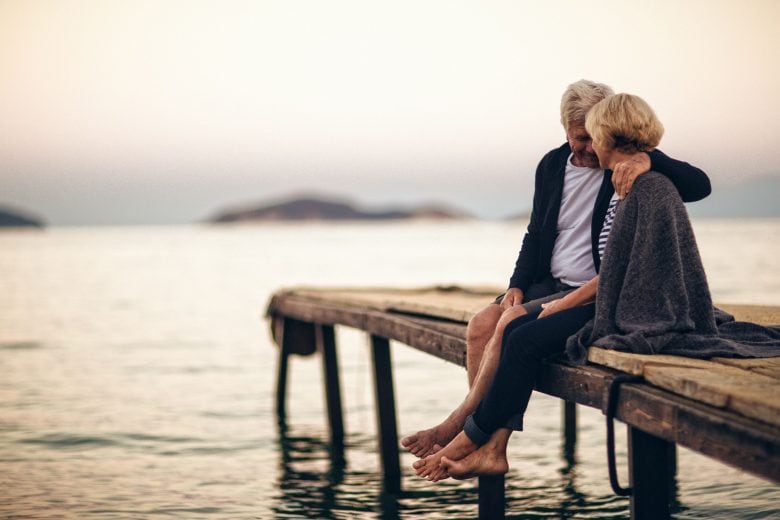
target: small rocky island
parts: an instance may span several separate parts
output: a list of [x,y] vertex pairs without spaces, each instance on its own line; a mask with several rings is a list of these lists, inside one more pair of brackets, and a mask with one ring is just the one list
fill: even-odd
[[7,207],[0,207],[0,227],[16,227],[39,228],[43,228],[45,224],[42,219],[30,215],[15,209],[11,209]]
[[251,208],[239,209],[229,209],[218,213],[207,221],[213,223],[242,223],[265,222],[294,221],[324,221],[426,219],[446,220],[451,219],[467,219],[473,217],[465,212],[437,205],[430,205],[409,209],[393,209],[378,211],[362,210],[347,202],[328,200],[317,198],[297,198],[282,202],[269,204]]

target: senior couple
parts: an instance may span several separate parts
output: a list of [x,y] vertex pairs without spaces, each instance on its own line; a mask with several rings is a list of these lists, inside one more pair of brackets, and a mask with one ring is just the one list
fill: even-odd
[[[614,94],[608,86],[582,79],[566,88],[561,101],[561,120],[568,142],[544,156],[537,167],[531,218],[506,292],[474,316],[467,327],[467,367],[470,390],[462,403],[443,422],[402,439],[402,445],[421,459],[412,464],[417,474],[432,481],[505,473],[508,469],[506,449],[511,432],[522,429],[522,422],[541,364],[546,358],[566,352],[574,362],[585,362],[585,348],[590,344],[648,353],[660,352],[705,357],[716,355],[747,356],[779,355],[779,346],[764,352],[750,346],[735,352],[733,340],[713,341],[734,319],[713,308],[691,227],[682,203],[699,200],[710,194],[710,181],[704,172],[684,162],[674,160],[657,150],[664,128],[649,105],[636,95]],[[780,330],[760,331],[780,345]],[[740,328],[733,339],[740,340]]]

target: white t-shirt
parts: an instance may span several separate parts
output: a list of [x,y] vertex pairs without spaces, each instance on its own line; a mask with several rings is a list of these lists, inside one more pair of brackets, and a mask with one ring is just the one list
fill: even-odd
[[551,258],[551,275],[565,283],[574,286],[581,286],[596,275],[592,254],[591,227],[594,205],[603,180],[603,170],[597,168],[579,167],[572,164],[570,154],[566,166],[561,204],[557,225],[557,235]]

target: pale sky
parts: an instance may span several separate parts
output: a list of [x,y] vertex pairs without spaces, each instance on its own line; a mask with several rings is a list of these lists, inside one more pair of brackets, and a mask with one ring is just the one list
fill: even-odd
[[617,91],[639,94],[653,106],[667,129],[660,149],[707,170],[716,188],[750,177],[780,176],[775,160],[780,123],[780,1],[618,1],[280,1],[0,0],[0,202],[31,210],[55,224],[112,224],[179,223],[202,219],[225,206],[266,201],[305,191],[342,196],[367,205],[432,201],[449,203],[486,217],[499,217],[529,208],[535,166],[543,154],[565,140],[559,121],[559,97],[568,84],[584,77],[609,84]]

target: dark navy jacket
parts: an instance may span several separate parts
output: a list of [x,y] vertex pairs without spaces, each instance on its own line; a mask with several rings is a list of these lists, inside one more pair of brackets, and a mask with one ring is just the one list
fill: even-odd
[[[525,292],[531,284],[550,277],[550,267],[553,248],[557,233],[557,225],[562,196],[566,164],[571,153],[568,143],[547,153],[542,159],[537,167],[532,211],[529,224],[508,286],[519,288]],[[673,159],[657,150],[650,153],[651,169],[663,174],[671,180],[685,202],[701,200],[710,194],[711,188],[709,179],[703,171],[687,163]],[[605,170],[602,185],[595,201],[591,228],[593,258],[597,272],[600,266],[598,255],[598,239],[609,202],[614,192],[610,170]]]

